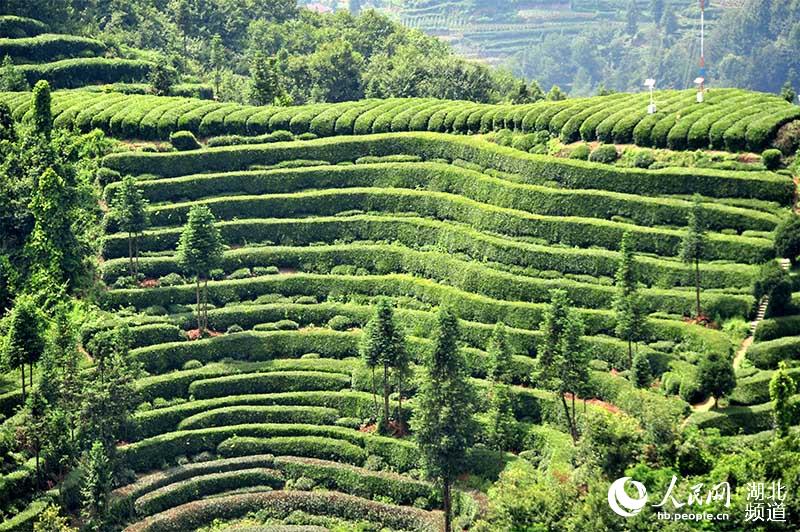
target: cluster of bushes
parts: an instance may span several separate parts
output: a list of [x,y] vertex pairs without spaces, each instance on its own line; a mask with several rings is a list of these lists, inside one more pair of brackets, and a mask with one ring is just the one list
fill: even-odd
[[208,525],[216,520],[230,520],[242,517],[252,512],[258,512],[262,517],[284,518],[293,512],[300,511],[316,515],[328,515],[357,522],[366,521],[380,523],[384,526],[393,529],[423,532],[438,532],[442,526],[442,519],[440,514],[413,508],[390,505],[335,492],[274,491],[259,493],[246,493],[213,498],[188,503],[163,513],[147,518],[128,527],[128,532],[167,532],[177,530],[192,530]]
[[777,368],[779,362],[783,360],[797,360],[800,356],[800,336],[790,336],[772,340],[755,343],[748,349],[747,358],[752,361],[755,366],[762,369],[773,369]]
[[357,465],[363,464],[367,455],[361,447],[338,439],[316,436],[275,437],[271,438],[241,437],[236,436],[222,442],[217,448],[217,452],[224,457],[244,456],[259,453],[269,453],[279,455],[292,455],[329,460]]
[[755,342],[761,342],[778,339],[782,337],[791,336],[800,336],[800,315],[785,316],[765,319],[759,322],[754,335]]
[[233,135],[228,135],[209,138],[207,145],[213,147],[237,145],[258,144],[291,141],[295,139],[294,135],[290,131],[282,130],[278,130],[271,133],[253,136]]
[[367,155],[415,154],[426,160],[445,158],[451,160],[460,159],[500,171],[554,181],[567,188],[600,189],[644,195],[677,194],[699,194],[712,197],[761,199],[789,204],[793,196],[793,184],[788,177],[768,172],[742,172],[708,169],[668,168],[655,171],[614,166],[601,166],[587,162],[526,153],[471,137],[445,136],[429,133],[405,133],[399,134],[372,135],[366,138],[335,138],[292,144],[226,147],[187,153],[167,154],[115,153],[106,158],[105,165],[121,173],[138,174],[151,173],[165,178],[195,173],[243,170],[255,164],[271,164],[290,159],[326,160],[333,163],[351,161]]
[[[754,375],[738,379],[736,388],[730,394],[729,399],[732,404],[741,405],[755,405],[770,402],[769,384],[774,372],[772,371],[760,371]],[[800,368],[791,368],[787,371],[793,378],[798,388],[794,393],[800,393]]]
[[[340,413],[335,409],[325,407],[286,405],[272,405],[266,406],[242,405],[208,410],[183,419],[178,426],[178,430],[187,430],[217,426],[257,423],[305,423],[321,425],[332,425],[340,417]],[[296,391],[290,385],[285,392]],[[234,394],[240,392],[237,390],[231,390]]]
[[[540,132],[561,136],[565,141],[577,140],[578,134],[586,141],[626,143],[633,141],[642,146],[666,146],[727,147],[733,150],[745,148],[755,151],[763,149],[781,126],[799,115],[783,99],[723,88],[708,97],[721,100],[717,104],[729,107],[728,112],[706,126],[695,127],[705,118],[699,111],[677,121],[679,109],[668,104],[679,100],[685,105],[693,100],[693,91],[668,94],[660,113],[648,116],[644,111],[646,104],[642,95],[613,95],[600,98],[580,99],[517,106],[476,104],[428,99],[395,99],[308,105],[289,108],[238,106],[234,104],[217,104],[200,109],[187,128],[200,135],[261,135],[278,130],[287,130],[295,134],[311,133],[320,136],[410,131],[477,133],[505,129],[520,131],[526,134]],[[741,101],[757,102],[761,113],[753,113],[752,106],[741,108]],[[532,138],[518,141],[531,146],[542,145]],[[732,119],[737,114],[754,117],[752,121]],[[130,107],[145,104],[131,96]],[[214,113],[205,126],[201,126],[205,116]],[[173,130],[160,131],[162,139]],[[158,106],[159,102],[148,101],[146,106]]]

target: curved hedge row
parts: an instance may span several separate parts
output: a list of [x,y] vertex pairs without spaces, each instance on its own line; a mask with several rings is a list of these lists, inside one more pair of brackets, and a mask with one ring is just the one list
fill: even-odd
[[333,438],[317,436],[298,436],[265,438],[235,436],[220,443],[217,448],[217,453],[224,457],[236,457],[262,453],[269,453],[277,455],[296,455],[302,457],[322,459],[356,465],[363,464],[367,456],[362,448],[349,442]]
[[749,348],[746,355],[748,359],[752,361],[755,366],[762,369],[775,369],[781,360],[795,360],[800,359],[800,336],[788,336],[783,338],[755,343]]
[[0,57],[10,57],[16,64],[23,63],[41,63],[52,62],[62,59],[99,56],[107,50],[105,44],[99,40],[70,35],[46,34],[41,34],[33,37],[10,39],[0,38]]
[[[337,410],[325,407],[285,405],[257,406],[247,405],[206,410],[202,412],[183,419],[178,425],[177,430],[188,430],[218,426],[243,424],[266,423],[309,423],[321,425],[332,425],[341,415]],[[236,394],[237,389],[230,392]],[[286,392],[291,393],[291,389]]]
[[29,18],[10,15],[2,15],[0,18],[0,37],[5,38],[20,38],[31,37],[48,32],[48,26],[40,21]]
[[314,515],[328,515],[355,521],[371,521],[393,529],[421,532],[439,532],[442,526],[441,514],[407,507],[401,507],[367,500],[336,492],[275,491],[271,492],[238,494],[191,502],[147,518],[126,528],[124,532],[184,532],[205,526],[216,520],[232,520],[257,511],[264,517],[284,518],[294,511],[300,511]]
[[[639,251],[665,257],[678,257],[685,230],[650,228],[619,222],[577,217],[539,215],[478,202],[461,196],[448,193],[405,189],[369,188],[348,188],[253,196],[231,196],[212,198],[191,202],[152,206],[149,210],[151,223],[158,228],[185,224],[190,209],[198,203],[207,206],[218,220],[255,219],[268,213],[271,218],[296,218],[304,216],[331,216],[340,212],[360,210],[391,215],[414,213],[423,217],[462,223],[480,231],[518,237],[535,238],[554,244],[587,248],[593,246],[616,250],[626,231],[634,235]],[[775,257],[773,242],[765,239],[712,233],[708,235],[704,259],[709,260],[733,260],[747,264],[760,264]],[[108,230],[115,230],[114,224],[109,224]]]
[[251,165],[271,165],[288,159],[324,160],[334,163],[353,160],[370,155],[414,154],[425,159],[461,159],[487,168],[524,176],[534,176],[537,181],[551,180],[566,188],[600,189],[641,195],[684,194],[698,193],[708,197],[761,199],[790,205],[793,195],[793,183],[788,177],[769,172],[746,172],[693,168],[670,168],[655,170],[628,168],[526,153],[473,137],[453,136],[430,133],[412,132],[322,139],[299,143],[275,143],[264,145],[231,146],[175,153],[152,153],[132,152],[112,154],[105,158],[105,165],[124,174],[153,174],[166,177],[208,172],[225,172],[248,169]]
[[[493,262],[536,270],[597,276],[613,277],[619,261],[619,252],[602,249],[574,248],[536,244],[492,235],[459,224],[409,216],[356,215],[291,219],[271,219],[241,220],[220,223],[219,227],[227,244],[234,245],[270,241],[300,246],[324,242],[386,241],[399,243],[412,248],[431,246],[449,253],[464,254],[477,261],[491,256]],[[694,286],[693,269],[677,260],[664,259],[641,255],[635,258],[640,282],[652,286]],[[757,266],[743,264],[703,263],[702,287],[719,288],[750,287],[757,274]],[[153,252],[173,249],[180,234],[180,228],[149,231],[140,239],[141,249]],[[122,257],[123,234],[106,240],[104,252],[111,257]]]
[[[717,89],[708,92],[705,104],[696,104],[693,91],[659,91],[656,96],[660,111],[654,115],[646,115],[647,94],[620,94],[555,102],[545,101],[530,105],[494,105],[431,99],[394,99],[307,105],[288,108],[261,108],[228,104],[223,112],[220,105],[192,105],[193,118],[182,126],[201,136],[220,134],[258,135],[285,128],[297,134],[311,132],[320,136],[377,133],[393,131],[417,131],[475,133],[505,128],[526,131],[548,131],[566,140],[607,141],[626,143],[633,141],[642,146],[689,146],[759,150],[763,150],[781,125],[798,117],[797,111],[779,97],[733,89]],[[154,106],[160,105],[159,101],[131,94],[129,108],[140,108],[145,114]],[[757,119],[743,127],[737,120],[745,108],[753,105],[762,110]],[[159,127],[157,138],[165,139],[175,129]],[[100,125],[106,131],[113,131],[112,120]],[[175,108],[183,104],[174,101]],[[140,133],[133,137],[144,138]]]
[[[23,74],[31,85],[42,79],[48,81],[53,88],[69,88],[78,87],[89,84],[101,84],[123,82],[137,82],[146,80],[152,67],[152,63],[143,60],[111,59],[100,57],[80,58],[67,59],[50,63],[21,65],[17,67]],[[96,98],[105,98],[106,94],[102,94]]]
[[788,336],[800,336],[800,314],[766,319],[759,322],[754,334],[754,338],[756,342],[760,342],[772,340]]
[[283,475],[279,472],[268,468],[252,468],[201,475],[167,485],[149,492],[136,500],[134,506],[137,515],[141,517],[148,516],[194,500],[227,491],[232,490],[258,486],[268,486],[276,489],[283,487],[284,481]]
[[337,391],[350,387],[350,376],[323,372],[287,371],[279,371],[270,373],[235,375],[194,381],[189,388],[189,393],[199,399],[205,399],[230,395],[259,394],[279,392],[306,391],[317,391],[324,390]]

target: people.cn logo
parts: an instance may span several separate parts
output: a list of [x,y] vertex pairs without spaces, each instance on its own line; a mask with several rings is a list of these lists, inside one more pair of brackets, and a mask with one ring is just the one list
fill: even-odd
[[[632,480],[631,477],[623,477],[614,481],[610,486],[608,492],[608,502],[611,509],[617,514],[623,517],[631,517],[637,515],[647,503],[648,497],[646,488],[642,483]],[[628,481],[638,491],[638,498],[630,497],[625,490],[625,486]]]

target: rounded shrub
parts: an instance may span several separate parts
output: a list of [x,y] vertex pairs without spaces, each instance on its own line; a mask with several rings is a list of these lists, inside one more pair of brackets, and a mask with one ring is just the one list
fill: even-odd
[[781,257],[790,259],[793,264],[797,264],[797,258],[800,253],[800,216],[791,215],[781,223],[778,227],[775,234],[775,247],[777,255]]
[[592,151],[589,156],[589,161],[606,164],[612,164],[618,159],[618,154],[615,146],[610,144],[601,144]]
[[569,154],[569,159],[582,160],[588,160],[591,153],[591,150],[588,144],[582,143],[575,147]]
[[184,363],[182,367],[183,370],[192,370],[201,368],[203,366],[202,362],[199,361],[195,359],[191,359]]
[[175,149],[179,151],[187,151],[199,149],[201,147],[199,143],[192,132],[188,131],[177,131],[170,134],[170,142]]
[[765,167],[769,170],[776,170],[780,166],[782,154],[780,150],[776,149],[766,149],[762,154],[762,161]]

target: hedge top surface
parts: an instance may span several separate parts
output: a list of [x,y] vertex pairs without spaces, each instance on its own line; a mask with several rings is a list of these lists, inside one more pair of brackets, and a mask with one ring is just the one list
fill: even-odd
[[[657,121],[666,125],[677,124],[682,114],[687,116],[673,135],[673,145],[677,149],[690,146],[694,148],[723,147],[735,151],[743,150],[760,151],[767,147],[782,125],[800,117],[800,110],[778,96],[735,89],[715,89],[704,108],[694,103],[694,91],[658,91],[655,96],[658,101],[678,102],[663,108],[657,116],[642,113],[643,102],[640,94],[599,96],[558,102],[542,101],[532,105],[478,104],[471,102],[416,98],[410,99],[370,100],[366,106],[363,101],[305,105],[279,109],[229,105],[230,113],[214,114],[218,107],[201,108],[200,103],[182,114],[193,113],[188,128],[197,135],[228,134],[258,135],[289,126],[295,134],[312,132],[318,135],[379,133],[390,130],[421,130],[466,133],[483,133],[504,128],[512,128],[528,132],[545,130],[572,138],[577,127],[586,141],[606,139],[610,130],[616,142],[633,142],[647,146],[660,146],[665,139],[635,134],[638,129],[648,129]],[[179,126],[177,122],[155,130],[144,131],[139,126],[121,133],[127,138],[164,139]],[[140,109],[144,112],[171,100],[129,94],[126,109]],[[751,102],[756,102],[759,110],[756,121],[744,123],[730,122]],[[603,119],[602,125],[593,123],[605,112],[589,113],[585,111],[605,104],[618,110]],[[113,129],[111,116],[96,126],[119,136]],[[692,124],[710,122],[710,128],[700,127],[689,135]],[[348,119],[339,127],[337,116]],[[57,104],[61,97],[57,92],[53,99]],[[7,96],[0,96],[0,100],[11,103]],[[93,94],[100,101],[105,95]]]

